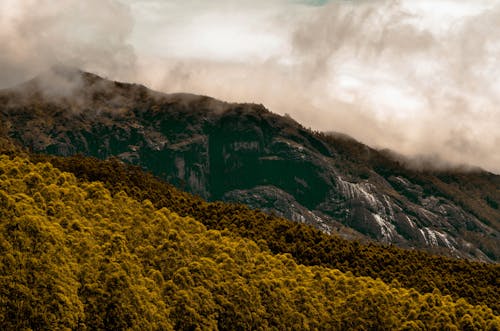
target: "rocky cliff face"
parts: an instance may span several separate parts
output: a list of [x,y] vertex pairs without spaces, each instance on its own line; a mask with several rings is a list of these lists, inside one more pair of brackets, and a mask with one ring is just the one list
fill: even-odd
[[241,202],[285,217],[294,221],[312,224],[326,232],[337,232],[348,238],[368,238],[384,243],[432,250],[454,256],[493,261],[500,260],[500,177],[480,170],[464,172],[458,169],[443,171],[422,171],[412,170],[387,153],[374,150],[347,137],[311,132],[290,118],[273,114],[260,105],[224,103],[208,97],[183,94],[162,94],[151,91],[142,86],[112,82],[91,74],[66,69],[54,72],[74,88],[61,95],[45,89],[46,79],[40,77],[14,89],[0,92],[0,117],[3,134],[15,139],[33,151],[63,155],[79,153],[104,158],[116,156],[125,161],[139,165],[179,187],[208,199]]

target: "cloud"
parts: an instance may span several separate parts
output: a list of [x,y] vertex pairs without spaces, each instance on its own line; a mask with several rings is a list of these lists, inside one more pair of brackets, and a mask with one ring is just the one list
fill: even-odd
[[[162,58],[148,59],[140,71],[153,87],[168,91],[188,91],[210,95],[232,101],[261,102],[277,113],[288,113],[306,125],[319,130],[344,132],[373,146],[392,149],[410,155],[424,154],[437,155],[450,162],[478,165],[500,173],[500,155],[496,152],[500,135],[500,113],[498,109],[500,81],[498,52],[500,27],[496,23],[500,18],[500,3],[477,1],[379,1],[332,1],[324,6],[310,7],[282,2],[246,19],[239,28],[253,33],[256,39],[266,33],[258,27],[266,26],[271,35],[279,37],[280,42],[272,47],[263,43],[253,46],[267,56],[255,56],[254,52],[249,58],[217,56],[211,53],[205,56],[202,48],[182,58],[174,52]],[[198,29],[209,29],[225,16],[230,16],[234,13],[229,9],[200,25]],[[190,28],[197,32],[197,17],[204,17],[205,9],[200,9],[192,18]],[[210,38],[199,43],[202,33],[191,38],[191,43],[210,45]],[[173,42],[169,47],[176,48]]]
[[133,17],[128,6],[118,1],[108,0],[90,0],[86,1],[70,0],[61,1],[39,0],[3,0],[0,9],[0,73],[0,87],[6,87],[31,77],[55,64],[64,64],[115,76],[123,76],[133,71],[135,64],[135,55],[133,47],[127,42],[133,28]]
[[0,48],[0,85],[5,86],[57,62],[79,67],[111,78],[135,81],[166,92],[191,92],[209,95],[228,101],[264,103],[272,112],[287,113],[305,125],[319,130],[344,132],[372,146],[392,149],[408,155],[436,155],[449,162],[475,164],[500,174],[500,111],[497,106],[500,102],[500,28],[500,1],[472,0],[361,0],[357,1],[233,0],[162,0],[82,1],[70,0],[56,5],[49,1],[7,0],[0,5]]

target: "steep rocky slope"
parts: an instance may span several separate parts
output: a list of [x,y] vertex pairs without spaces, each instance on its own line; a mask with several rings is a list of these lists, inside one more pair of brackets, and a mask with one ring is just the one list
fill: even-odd
[[500,257],[500,176],[479,170],[418,171],[406,166],[388,153],[377,151],[344,136],[318,133],[306,129],[292,119],[271,113],[261,105],[225,103],[208,97],[185,94],[160,94],[139,85],[112,82],[91,74],[65,68],[58,68],[14,89],[5,90],[0,93],[0,116],[2,133],[17,140],[32,151],[63,155],[81,153],[102,158],[116,156],[125,161],[139,165],[179,187],[208,199],[242,202],[300,222],[310,223],[326,232],[337,232],[348,238],[368,238],[405,247],[424,248],[454,256],[497,261]]

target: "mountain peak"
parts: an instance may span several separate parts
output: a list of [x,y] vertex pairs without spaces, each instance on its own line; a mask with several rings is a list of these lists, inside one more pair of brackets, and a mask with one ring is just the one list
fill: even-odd
[[260,112],[269,112],[263,105],[247,103],[229,103],[207,96],[188,93],[165,93],[156,91],[140,84],[122,82],[111,80],[93,73],[82,70],[76,67],[57,64],[28,81],[12,88],[2,90],[2,95],[9,95],[9,101],[16,100],[16,103],[46,102],[66,107],[71,106],[72,111],[79,113],[89,108],[94,109],[122,109],[141,104],[147,109],[153,105],[168,104],[178,104],[182,108],[194,110],[203,113],[221,114],[230,109],[238,110],[242,112],[255,111]]
[[65,65],[57,64],[42,72],[35,77],[28,81],[12,88],[8,89],[8,91],[25,95],[32,97],[37,95],[41,97],[52,99],[57,98],[71,97],[83,88],[83,87],[94,84],[99,81],[106,81],[102,77],[89,73],[83,71],[75,67]]
[[141,98],[155,97],[160,93],[152,91],[141,85],[113,81],[93,73],[87,72],[75,67],[65,65],[57,64],[42,72],[30,80],[15,87],[3,90],[4,93],[10,94],[20,101],[24,100],[28,102],[36,100],[43,102],[47,102],[59,104],[71,104],[77,108],[81,108],[87,106],[98,106],[110,103],[110,100],[115,100],[119,98],[127,100],[136,100],[139,94]]

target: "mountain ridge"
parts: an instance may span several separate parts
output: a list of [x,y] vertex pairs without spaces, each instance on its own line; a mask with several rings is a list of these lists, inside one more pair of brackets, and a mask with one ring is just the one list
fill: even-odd
[[347,240],[335,235],[327,234],[309,225],[287,220],[249,208],[245,205],[221,202],[207,202],[196,196],[177,189],[172,185],[148,173],[143,172],[139,167],[126,164],[116,158],[103,160],[81,156],[66,157],[30,154],[29,159],[35,163],[44,163],[48,162],[58,169],[74,174],[80,181],[87,182],[100,181],[114,195],[123,192],[138,201],[149,200],[158,210],[165,207],[181,216],[191,217],[201,222],[209,229],[224,231],[229,231],[237,236],[247,238],[270,250],[275,254],[290,254],[300,264],[312,266],[317,265],[352,273],[357,276],[368,276],[375,279],[379,278],[388,284],[397,281],[407,288],[413,288],[422,293],[430,293],[437,289],[456,298],[462,297],[475,304],[487,304],[497,314],[500,308],[498,276],[500,271],[500,264],[483,263],[438,256],[417,250],[400,249],[393,245],[382,245],[378,243],[362,243],[356,240]]
[[449,171],[440,172],[412,170],[381,152],[351,140],[308,130],[289,117],[273,114],[262,105],[227,103],[209,97],[186,94],[165,94],[152,91],[141,85],[112,82],[91,74],[81,73],[71,93],[56,94],[39,89],[36,94],[23,99],[21,89],[0,91],[0,112],[4,133],[34,151],[62,155],[85,154],[105,159],[114,155],[130,163],[139,165],[179,187],[208,199],[241,202],[293,220],[312,224],[326,232],[338,232],[346,237],[370,239],[402,246],[444,251],[447,255],[490,261],[499,261],[500,217],[500,177],[484,171],[466,173]]

